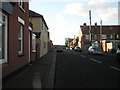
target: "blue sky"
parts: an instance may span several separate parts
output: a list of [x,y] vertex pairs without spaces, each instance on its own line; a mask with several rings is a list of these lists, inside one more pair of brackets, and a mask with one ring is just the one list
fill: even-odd
[[87,23],[88,26],[89,24],[89,10],[91,10],[92,16],[92,24],[93,26],[96,21],[98,25],[100,24],[100,20],[102,20],[104,25],[113,25],[118,24],[118,0],[83,0],[30,0],[30,10],[32,10],[44,16],[44,18],[49,28],[50,36],[50,38],[53,42],[53,44],[62,45],[65,43],[65,38],[69,38],[67,37],[73,38],[74,36],[78,36],[80,29],[80,25],[83,25],[83,23]]

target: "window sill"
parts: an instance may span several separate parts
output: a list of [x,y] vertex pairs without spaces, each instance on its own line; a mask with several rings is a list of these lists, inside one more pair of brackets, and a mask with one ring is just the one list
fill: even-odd
[[0,59],[0,64],[4,64],[8,63],[7,59]]
[[38,51],[34,50],[33,49],[32,53],[36,53]]
[[24,54],[19,54],[18,57],[20,57],[24,56]]
[[25,10],[20,6],[19,7],[25,14]]

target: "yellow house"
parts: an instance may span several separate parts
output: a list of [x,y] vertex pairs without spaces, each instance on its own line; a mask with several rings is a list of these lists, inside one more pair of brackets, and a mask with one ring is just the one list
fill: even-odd
[[29,20],[33,25],[33,31],[36,35],[37,41],[37,56],[38,58],[43,56],[43,55],[47,54],[48,50],[48,39],[49,41],[48,34],[48,30],[47,32],[48,28],[48,27],[43,16],[31,10],[29,10]]

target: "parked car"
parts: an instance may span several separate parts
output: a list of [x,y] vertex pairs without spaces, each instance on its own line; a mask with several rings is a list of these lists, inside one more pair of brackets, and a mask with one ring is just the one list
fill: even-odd
[[60,46],[57,48],[57,52],[63,52],[63,48],[64,47]]
[[98,47],[92,46],[91,45],[88,49],[89,54],[103,54],[102,50]]
[[77,46],[75,47],[75,51],[77,51],[81,52],[81,48]]
[[120,49],[117,49],[116,53],[116,57],[119,63],[120,61]]

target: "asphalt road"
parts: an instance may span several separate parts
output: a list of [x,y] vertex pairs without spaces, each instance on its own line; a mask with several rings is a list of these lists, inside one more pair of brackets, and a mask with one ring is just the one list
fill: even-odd
[[67,50],[63,52],[58,52],[56,58],[56,66],[55,83],[55,88],[120,88],[120,63],[118,63],[115,57],[116,56],[104,55],[91,55],[87,53],[83,52],[79,52]]

